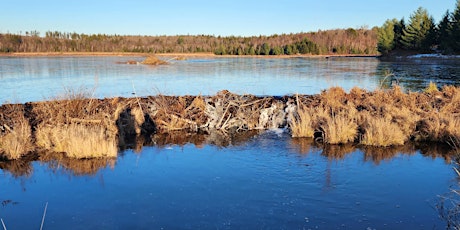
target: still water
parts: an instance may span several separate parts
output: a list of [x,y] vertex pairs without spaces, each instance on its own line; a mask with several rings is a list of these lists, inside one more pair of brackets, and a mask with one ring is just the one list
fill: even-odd
[[382,62],[375,58],[210,58],[190,59],[182,61],[171,60],[169,65],[155,66],[116,64],[130,60],[142,61],[143,57],[0,57],[0,103],[13,102],[41,101],[61,95],[65,89],[86,90],[90,92],[94,89],[93,96],[101,98],[118,96],[129,97],[134,95],[143,96],[160,94],[177,95],[213,95],[217,92],[225,89],[238,94],[249,94],[279,96],[298,93],[303,94],[315,94],[327,88],[338,86],[348,90],[356,86],[370,90],[387,86],[392,78],[387,75],[391,74],[407,89],[413,91],[423,89],[432,80],[440,85],[447,84],[460,85],[460,61],[454,60],[422,61],[418,60],[389,62]]
[[292,139],[288,135],[270,132],[265,132],[246,139],[223,145],[217,145],[205,139],[177,144],[162,143],[123,151],[116,160],[37,160],[23,164],[22,170],[16,165],[1,164],[3,170],[0,175],[0,200],[5,200],[0,208],[0,216],[5,222],[8,229],[39,229],[46,202],[48,202],[44,229],[305,229],[446,229],[446,221],[439,217],[440,195],[450,194],[450,188],[457,188],[457,180],[448,157],[440,155],[437,149],[422,152],[413,146],[406,146],[395,149],[359,149],[349,146],[314,146],[309,139]]
[[[121,150],[117,159],[78,160],[48,155],[13,162],[0,162],[0,218],[5,222],[7,229],[39,229],[46,202],[47,207],[44,229],[337,229],[445,229],[448,221],[440,217],[441,198],[452,196],[452,189],[458,189],[458,179],[452,168],[455,164],[447,152],[435,146],[405,146],[397,148],[371,149],[360,149],[349,146],[317,146],[307,139],[292,139],[285,133],[270,131],[240,139],[224,140],[210,136],[178,142],[177,138],[145,140],[134,142],[131,149]],[[221,90],[259,95],[314,94],[333,86],[339,86],[348,90],[355,86],[371,90],[389,85],[391,74],[407,90],[421,90],[430,82],[459,85],[460,64],[456,60],[382,62],[374,58],[341,58],[317,59],[295,58],[284,59],[240,58],[209,58],[175,61],[163,66],[124,65],[116,63],[133,59],[141,62],[142,57],[38,57],[28,58],[0,57],[0,103],[38,101],[58,96],[66,89],[94,89],[94,97],[104,97],[163,94],[179,95],[190,94],[212,95]]]

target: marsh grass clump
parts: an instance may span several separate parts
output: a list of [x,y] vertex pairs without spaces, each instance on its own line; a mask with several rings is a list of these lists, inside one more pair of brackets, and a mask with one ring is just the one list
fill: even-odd
[[291,131],[292,137],[306,137],[313,138],[315,133],[314,122],[313,124],[314,119],[313,117],[315,114],[314,109],[303,104],[301,102],[298,95],[296,95],[296,109],[295,113],[289,113],[289,126]]
[[87,98],[92,92],[70,91],[65,91],[68,93],[63,96],[58,97],[54,100],[35,103],[31,112],[35,115],[35,139],[37,147],[43,150],[47,150],[60,153],[66,153],[67,157],[80,158],[116,157],[117,153],[117,139],[118,129],[116,125],[116,121],[128,103],[122,101],[118,98],[104,100]]
[[167,62],[160,59],[155,56],[148,56],[145,60],[141,62],[141,64],[150,65],[162,65],[167,64]]
[[425,93],[432,94],[438,92],[439,92],[438,87],[435,82],[430,81],[430,82],[426,88],[424,90]]
[[361,138],[360,143],[366,145],[384,147],[399,145],[403,145],[407,141],[408,137],[403,132],[397,124],[387,117],[377,117],[377,118],[367,115],[363,126],[364,133]]
[[323,142],[330,144],[343,144],[347,143],[352,142],[357,138],[358,132],[358,126],[356,122],[356,109],[351,109],[348,111],[344,111],[324,113],[322,114],[327,114],[328,116],[323,117],[324,121],[320,122],[319,129],[322,133],[322,138]]
[[11,104],[2,106],[2,110],[0,122],[0,158],[5,158],[11,160],[18,159],[25,155],[29,152],[33,150],[32,137],[32,131],[31,126],[28,119],[26,119],[24,112],[24,106],[17,104]]
[[65,153],[67,157],[76,158],[91,158],[112,157],[116,157],[118,149],[115,136],[108,133],[104,127],[100,126],[88,126],[84,124],[71,124],[67,125],[49,126],[38,127],[36,134],[36,143],[38,147],[60,153]]
[[352,142],[357,138],[358,131],[357,118],[357,111],[354,105],[348,102],[345,91],[341,88],[335,87],[323,92],[318,96],[318,100],[314,106],[309,107],[305,104],[299,101],[297,96],[297,109],[295,114],[290,116],[290,121],[291,135],[294,137],[315,137],[316,139],[329,144],[342,144]]
[[292,136],[293,137],[306,137],[313,138],[314,136],[315,131],[313,127],[313,109],[303,106],[299,108],[298,108],[296,114],[291,114],[290,117],[290,128]]

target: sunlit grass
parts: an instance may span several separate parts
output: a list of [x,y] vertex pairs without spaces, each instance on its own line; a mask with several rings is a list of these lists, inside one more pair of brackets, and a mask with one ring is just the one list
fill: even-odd
[[71,125],[47,126],[39,126],[36,132],[36,143],[39,148],[52,151],[65,153],[68,157],[77,158],[90,158],[113,157],[117,156],[118,149],[115,136],[108,134],[105,128],[100,126],[89,126],[82,124],[69,124]]

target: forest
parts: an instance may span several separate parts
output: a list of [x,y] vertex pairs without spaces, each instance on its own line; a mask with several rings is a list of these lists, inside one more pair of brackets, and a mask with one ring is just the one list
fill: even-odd
[[377,47],[377,27],[370,29],[364,26],[359,28],[338,29],[304,33],[296,33],[266,36],[254,36],[250,37],[232,36],[225,37],[210,35],[141,36],[96,34],[80,34],[75,32],[71,33],[56,31],[48,31],[42,36],[36,31],[21,32],[17,34],[8,33],[0,35],[0,53],[23,52],[125,52],[148,53],[213,53],[219,55],[284,55],[307,54],[317,55],[324,54],[357,54],[374,55],[378,54]]
[[402,51],[406,51],[418,53],[432,53],[455,54],[460,54],[460,0],[457,0],[456,7],[452,13],[447,10],[440,22],[436,24],[433,18],[426,9],[419,7],[409,18],[407,24],[404,19],[388,19],[378,30],[378,51],[385,55],[390,55],[395,52]]

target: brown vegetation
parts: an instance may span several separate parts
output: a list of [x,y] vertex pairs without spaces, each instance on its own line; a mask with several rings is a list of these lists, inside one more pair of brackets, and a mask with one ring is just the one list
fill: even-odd
[[0,115],[0,158],[3,157],[9,159],[17,159],[21,157],[31,151],[33,147],[31,141],[32,130],[30,125],[24,114],[24,105],[12,104],[10,105],[4,105],[2,112]]
[[150,65],[162,65],[167,64],[167,62],[160,59],[155,56],[150,56],[145,59],[145,60],[141,62],[141,64]]
[[4,105],[0,107],[0,154],[3,158],[16,159],[35,149],[39,151],[61,153],[73,158],[100,158],[117,156],[118,148],[125,148],[132,145],[132,136],[136,136],[136,146],[153,141],[150,135],[154,133],[165,134],[172,138],[173,133],[204,133],[211,134],[206,143],[218,143],[248,131],[282,128],[288,126],[294,138],[308,137],[319,143],[330,144],[345,144],[349,143],[357,145],[387,147],[405,145],[409,140],[425,142],[438,142],[449,144],[453,150],[459,150],[460,143],[460,89],[452,86],[446,86],[439,90],[430,90],[418,93],[405,93],[398,87],[370,92],[355,87],[348,93],[341,88],[335,87],[313,96],[301,95],[280,97],[258,97],[251,95],[237,95],[224,90],[213,96],[167,96],[161,95],[144,98],[91,99],[92,92],[67,91],[66,95],[46,102],[28,103],[24,105]]
[[442,91],[434,90],[438,87],[431,85],[424,93],[403,93],[399,87],[387,90],[377,90],[373,92],[367,92],[361,89],[355,88],[348,93],[339,88],[332,88],[320,94],[316,101],[306,101],[297,105],[298,108],[290,121],[293,138],[302,136],[311,137],[313,133],[320,133],[322,142],[332,144],[354,142],[365,145],[378,146],[384,147],[402,145],[409,140],[441,142],[455,146],[459,146],[460,133],[458,128],[460,124],[460,89],[450,86],[445,86]]

